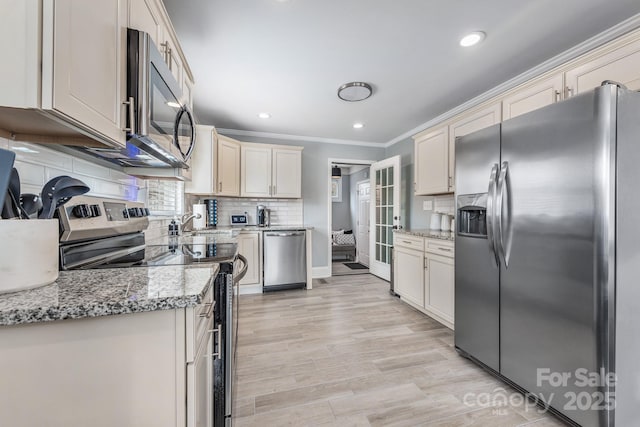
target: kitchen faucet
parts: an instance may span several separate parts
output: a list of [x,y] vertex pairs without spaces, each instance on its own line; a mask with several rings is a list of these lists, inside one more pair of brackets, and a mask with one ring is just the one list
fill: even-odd
[[181,217],[181,221],[182,231],[185,231],[187,223],[193,220],[194,219],[201,219],[202,215],[199,213],[194,214],[190,213],[186,213]]

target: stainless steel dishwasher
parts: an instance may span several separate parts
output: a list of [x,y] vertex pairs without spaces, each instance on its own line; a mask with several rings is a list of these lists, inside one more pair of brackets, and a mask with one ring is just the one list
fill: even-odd
[[303,229],[302,231],[273,231],[264,233],[264,291],[268,291],[306,286],[306,234]]

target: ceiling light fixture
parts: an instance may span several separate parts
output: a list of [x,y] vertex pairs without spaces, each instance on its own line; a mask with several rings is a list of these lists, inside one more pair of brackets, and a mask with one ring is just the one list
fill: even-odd
[[332,165],[332,177],[341,177],[341,168],[336,165]]
[[353,126],[354,129],[362,129],[364,126],[364,124],[362,123],[354,123]]
[[486,35],[484,32],[480,31],[476,31],[468,34],[463,37],[460,41],[460,46],[464,47],[468,47],[473,46],[479,43],[485,39]]
[[259,118],[264,119],[268,119],[272,116],[268,113],[264,112],[263,113],[259,113],[258,116]]
[[345,101],[351,102],[355,102],[364,100],[368,98],[372,95],[372,87],[368,83],[360,82],[351,82],[340,86],[337,93],[339,98]]

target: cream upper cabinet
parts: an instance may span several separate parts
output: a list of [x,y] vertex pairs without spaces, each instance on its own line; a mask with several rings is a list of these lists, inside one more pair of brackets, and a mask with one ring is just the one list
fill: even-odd
[[239,254],[243,255],[247,260],[247,271],[240,283],[240,285],[261,284],[261,267],[260,262],[261,258],[260,247],[260,238],[261,232],[242,232],[237,236]]
[[288,198],[301,198],[302,168],[302,154],[301,150],[283,149],[274,148],[272,152],[272,189],[273,197]]
[[443,320],[449,327],[453,327],[454,321],[454,290],[455,286],[454,275],[454,260],[452,258],[425,253],[425,270],[424,274],[425,280],[425,308]]
[[563,74],[557,74],[519,89],[515,92],[508,95],[502,100],[502,119],[507,120],[554,103],[562,100],[563,86]]
[[639,40],[623,46],[566,72],[566,88],[568,96],[588,91],[601,85],[602,81],[607,80],[612,80],[623,84],[632,90],[640,90],[640,40]]
[[402,247],[395,247],[394,252],[394,291],[407,301],[420,307],[424,307],[424,276],[423,261],[424,255],[423,251],[409,249]]
[[241,180],[242,186],[241,193],[242,197],[301,198],[301,175],[302,147],[277,146],[251,143],[242,143],[242,155]]
[[159,48],[164,36],[163,25],[161,17],[161,12],[154,0],[129,0],[129,27],[141,31],[148,33],[155,45]]
[[271,182],[272,172],[272,150],[270,146],[262,146],[258,144],[243,144],[241,151],[241,182],[241,196],[246,197],[270,197],[272,194],[272,186]]
[[123,122],[125,109],[123,103],[126,97],[126,45],[127,5],[126,0],[58,0],[54,2],[45,2],[43,12],[43,44],[52,43],[53,57],[43,57],[43,94],[50,93],[52,98],[43,97],[43,109],[51,108],[80,124],[106,137],[119,145],[124,145],[126,140]]
[[448,160],[449,154],[448,127],[445,126],[438,129],[429,131],[418,135],[414,138],[415,164],[414,173],[414,191],[416,195],[423,195],[445,193],[449,192],[449,164]]
[[218,188],[217,194],[227,196],[240,196],[240,163],[241,153],[240,142],[224,136],[218,136],[218,148],[217,152],[218,156],[217,166]]
[[216,162],[218,146],[218,136],[215,128],[211,126],[197,125],[196,130],[196,140],[194,149],[190,160],[191,164],[191,181],[185,182],[185,192],[193,194],[215,194],[217,191],[217,185]]
[[450,124],[449,129],[449,156],[448,160],[449,164],[449,192],[455,192],[455,138],[466,135],[501,122],[501,103],[498,102],[466,114]]

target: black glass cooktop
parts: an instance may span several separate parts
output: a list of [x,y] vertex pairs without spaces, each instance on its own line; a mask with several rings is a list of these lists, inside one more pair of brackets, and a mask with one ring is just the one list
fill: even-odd
[[143,236],[119,236],[115,238],[105,239],[66,246],[61,248],[61,268],[66,269],[93,269],[164,266],[230,262],[234,261],[237,251],[237,245],[233,243],[178,243],[178,242],[159,245],[145,245]]

